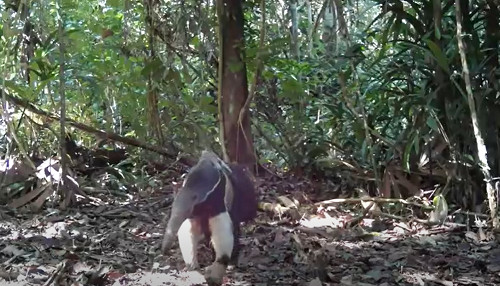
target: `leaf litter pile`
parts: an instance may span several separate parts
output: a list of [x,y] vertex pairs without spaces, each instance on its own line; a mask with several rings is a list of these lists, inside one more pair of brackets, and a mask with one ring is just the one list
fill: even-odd
[[[258,178],[256,184],[259,195],[259,215],[255,221],[244,226],[241,241],[242,247],[238,268],[228,270],[224,285],[445,285],[500,285],[500,251],[495,234],[484,227],[447,221],[443,224],[431,226],[420,221],[407,219],[388,214],[382,204],[373,212],[374,203],[352,204],[337,202],[314,203],[311,183],[294,178]],[[46,208],[37,213],[16,211],[4,206],[0,208],[0,285],[204,285],[203,272],[185,272],[179,248],[174,246],[168,255],[162,255],[159,248],[165,225],[163,218],[168,213],[172,199],[172,183],[166,183],[164,187],[152,188],[118,199],[114,195],[102,192],[85,200],[77,207],[63,211]],[[204,268],[213,261],[214,253],[208,245],[200,245],[199,263]]]

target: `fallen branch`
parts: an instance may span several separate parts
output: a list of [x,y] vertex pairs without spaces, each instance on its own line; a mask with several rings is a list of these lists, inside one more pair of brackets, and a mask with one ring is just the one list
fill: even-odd
[[260,202],[258,204],[258,208],[263,211],[266,212],[271,212],[279,216],[283,215],[286,212],[290,210],[290,209],[281,205],[276,203]]
[[315,203],[315,205],[326,205],[330,204],[351,203],[359,203],[369,201],[371,201],[379,203],[400,203],[409,205],[413,205],[421,208],[429,210],[433,210],[435,208],[434,207],[421,204],[402,199],[392,198],[381,198],[374,197],[370,198],[349,198],[331,199]]
[[[372,197],[370,198],[350,198],[332,199],[319,202],[315,203],[315,205],[326,205],[330,204],[351,203],[371,202],[388,203],[399,203],[416,206],[421,208],[425,210],[434,210],[434,207],[421,204],[402,199],[392,198],[382,198]],[[450,215],[461,214],[471,216],[475,216],[486,219],[490,217],[485,214],[460,210],[457,210]],[[379,216],[399,220],[405,220],[401,217],[392,215],[385,213],[380,213]],[[412,219],[420,223],[424,223],[429,224],[427,220],[418,219]],[[361,216],[362,219],[364,216]]]
[[[372,201],[365,207],[364,205],[364,208],[363,213],[359,216],[354,218],[346,223],[347,228],[348,227],[352,227],[358,224],[365,218],[366,218],[369,213],[373,215],[374,214],[379,215],[383,213],[380,210],[373,212],[373,208],[374,204],[376,207],[376,203],[373,201]],[[364,202],[364,201],[365,200],[361,201]]]
[[475,216],[488,219],[490,216],[485,214],[474,212],[467,211],[461,210],[460,209],[454,212],[450,215],[461,214],[469,216]]
[[57,283],[67,271],[68,265],[67,260],[63,260],[65,261],[60,262],[57,269],[55,270],[49,278],[44,285],[45,286],[51,285],[54,284],[60,284],[58,283]]
[[[190,166],[194,165],[195,163],[192,159],[185,157],[177,158],[176,154],[162,147],[154,146],[136,139],[122,136],[115,133],[102,130],[77,122],[72,119],[66,118],[66,123],[78,129],[95,135],[101,138],[119,142],[128,145],[137,147],[157,153],[165,156],[169,158],[175,159],[184,164]],[[28,101],[8,94],[9,93],[4,92],[7,100],[18,106],[25,108],[34,113],[43,116],[52,120],[59,121],[59,116],[53,114],[39,109]]]
[[316,228],[312,228],[300,226],[297,226],[296,229],[300,231],[308,234],[320,236],[326,238],[331,238],[332,236],[333,235],[329,235],[326,231],[321,230],[323,229]]

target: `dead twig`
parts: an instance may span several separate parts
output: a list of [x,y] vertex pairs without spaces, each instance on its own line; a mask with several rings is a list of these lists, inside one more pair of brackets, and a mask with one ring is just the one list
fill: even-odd
[[[175,159],[181,163],[188,166],[194,165],[192,158],[180,156],[171,151],[159,146],[154,146],[142,141],[132,138],[122,136],[115,133],[102,130],[93,127],[76,121],[66,117],[66,123],[71,126],[85,132],[93,134],[99,137],[123,143],[128,145],[137,147],[154,152],[169,158]],[[57,121],[61,118],[55,114],[42,110],[25,100],[3,92],[7,100],[18,106],[25,108],[33,113],[37,114],[46,118],[50,121]]]
[[474,212],[467,211],[461,210],[460,209],[455,211],[451,214],[453,215],[457,214],[461,214],[469,216],[475,216],[483,218],[490,218],[490,216],[485,214]]
[[375,212],[372,212],[372,209],[375,204],[374,200],[373,202],[372,200],[364,209],[362,214],[359,216],[347,222],[346,225],[348,227],[352,227],[356,225],[360,222],[365,218],[366,218],[369,213],[373,215],[374,214],[381,214],[383,213],[379,211]]
[[367,201],[373,201],[377,203],[400,203],[408,205],[413,205],[419,207],[423,209],[430,210],[434,209],[434,207],[421,204],[403,199],[391,198],[377,198],[372,197],[370,198],[343,198],[331,199],[315,203],[315,205],[326,205],[330,204],[351,203],[359,203]]
[[17,278],[19,275],[19,273],[15,271],[8,271],[4,269],[0,269],[0,278],[3,278],[4,280],[11,281],[17,279]]
[[54,281],[58,280],[62,279],[61,278],[64,274],[68,264],[67,265],[67,260],[63,260],[58,266],[58,267],[46,282],[44,285],[45,286],[51,285]]

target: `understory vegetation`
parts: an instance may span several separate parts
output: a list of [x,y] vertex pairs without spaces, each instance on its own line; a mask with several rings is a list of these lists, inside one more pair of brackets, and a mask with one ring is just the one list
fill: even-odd
[[[252,0],[244,4],[244,58],[252,100],[249,107],[253,140],[258,161],[300,176],[305,175],[319,180],[345,178],[350,187],[363,185],[372,195],[405,198],[420,194],[422,190],[438,190],[454,205],[472,210],[483,202],[485,185],[481,172],[457,41],[455,1],[299,1],[268,3],[263,6]],[[202,149],[220,150],[217,100],[218,30],[215,7],[211,2],[171,1],[167,3],[119,1],[44,1],[27,3],[13,0],[2,3],[3,21],[1,32],[3,115],[2,154],[17,154],[44,159],[55,154],[60,131],[59,114],[64,104],[68,137],[80,148],[93,148],[97,141],[110,138],[100,130],[163,148],[166,154],[196,154]],[[499,174],[498,133],[498,9],[495,1],[459,1],[462,10],[463,38],[479,126],[488,155],[491,178]],[[158,161],[154,150],[145,151],[126,141],[120,147],[141,161]],[[64,92],[65,103],[60,102]]]
[[[95,196],[104,196],[107,200],[124,199],[138,193],[145,197],[159,190],[172,191],[172,183],[194,163],[203,149],[214,150],[228,161],[245,162],[262,181],[261,196],[267,198],[274,192],[297,197],[300,192],[308,203],[343,203],[342,199],[371,198],[372,203],[363,202],[362,219],[376,208],[379,215],[399,220],[415,220],[424,224],[442,224],[448,219],[468,225],[478,218],[497,228],[497,183],[500,176],[500,1],[434,0],[332,0],[242,1],[242,11],[243,31],[243,42],[233,45],[239,31],[226,10],[217,6],[228,1],[41,0],[37,1],[1,0],[0,47],[1,94],[0,145],[1,162],[0,202],[12,209],[38,212],[46,207],[66,209],[80,202],[95,203]],[[277,203],[260,205],[261,209],[279,215],[292,213],[296,203],[281,199]]]

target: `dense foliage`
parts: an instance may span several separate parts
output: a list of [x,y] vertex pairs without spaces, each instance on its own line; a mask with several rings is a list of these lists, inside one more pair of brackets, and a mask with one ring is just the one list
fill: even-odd
[[[251,109],[255,146],[261,162],[269,162],[293,171],[321,177],[342,173],[367,183],[385,195],[391,194],[408,196],[439,183],[447,185],[454,197],[461,198],[467,182],[475,183],[473,191],[482,193],[481,178],[477,173],[476,145],[470,119],[456,38],[455,1],[286,1],[266,2],[266,23],[262,26],[259,1],[245,1],[245,55],[249,83],[253,83],[259,60],[264,61],[262,75],[258,78]],[[58,85],[59,43],[64,42],[65,60],[65,86],[68,118],[95,127],[188,153],[204,148],[218,148],[217,95],[218,36],[215,7],[211,1],[37,1],[27,2],[10,0],[0,4],[3,20],[1,26],[2,89],[11,95],[27,100],[42,110],[58,114],[61,105]],[[498,1],[461,1],[468,61],[480,123],[488,150],[493,178],[500,172],[498,142],[499,44]],[[11,112],[12,128],[26,149],[49,155],[54,149],[54,133],[47,132],[41,124],[49,123],[47,119],[20,109]],[[89,145],[95,140],[85,132],[70,130],[78,142]],[[157,113],[164,138],[158,138],[150,112]],[[157,91],[157,106],[152,108],[147,96],[151,90]],[[64,33],[61,38],[57,33],[59,16],[64,22]],[[265,28],[264,46],[259,45],[259,34]],[[50,128],[58,130],[54,121]]]

